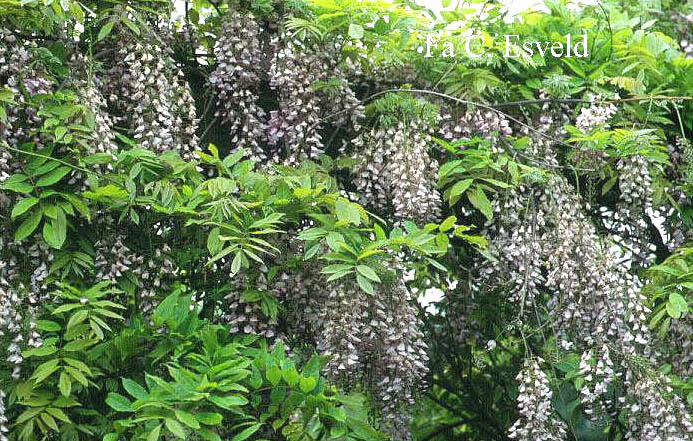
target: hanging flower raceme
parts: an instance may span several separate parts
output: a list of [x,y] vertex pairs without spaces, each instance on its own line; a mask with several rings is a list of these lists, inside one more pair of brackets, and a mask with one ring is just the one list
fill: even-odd
[[[543,185],[521,187],[504,200],[496,201],[498,216],[487,228],[491,243],[488,247],[499,255],[498,261],[488,263],[480,270],[485,279],[493,282],[483,284],[486,291],[512,283],[511,297],[522,311],[533,313],[545,303],[549,310],[548,318],[557,338],[559,350],[581,350],[580,374],[584,380],[580,395],[584,411],[596,421],[604,417],[613,406],[613,383],[625,388],[622,400],[638,400],[641,383],[624,381],[623,372],[628,376],[637,376],[639,367],[631,361],[636,357],[653,360],[647,318],[648,312],[640,281],[619,261],[620,257],[609,244],[602,241],[587,213],[589,207],[582,203],[580,197],[564,176],[554,171]],[[680,425],[667,425],[666,418],[656,414],[651,416],[647,431],[656,426],[659,438],[652,437],[652,430],[645,439],[688,439],[687,428]],[[528,156],[539,159],[549,167],[560,167],[551,143],[540,139],[532,139],[524,152]],[[517,423],[511,431],[514,437],[552,437],[531,424],[532,418],[543,423],[546,419],[539,413],[523,423]],[[520,403],[521,415],[529,411],[525,404],[531,400],[525,396]],[[547,120],[544,129],[551,130],[552,122]],[[527,314],[522,320],[532,319],[536,314]],[[541,378],[533,366],[534,377]],[[531,429],[519,430],[527,424]],[[536,403],[529,407],[538,408]]]
[[[14,285],[16,282],[17,272],[13,269],[16,265],[15,260],[7,262],[0,262],[0,336],[7,335],[11,337],[11,342],[7,349],[8,352],[5,358],[12,368],[11,375],[12,379],[18,379],[21,372],[21,366],[23,359],[20,346],[24,340],[22,333],[23,329],[23,319],[20,312],[22,307],[22,301]],[[2,423],[0,420],[0,427]]]
[[373,103],[372,109],[376,114],[377,121],[369,130],[365,130],[353,141],[354,149],[351,157],[355,162],[353,168],[354,182],[360,194],[360,204],[372,207],[382,213],[390,214],[398,221],[408,219],[422,222],[439,219],[441,211],[441,199],[437,189],[437,177],[438,163],[430,156],[432,124],[435,119],[435,109],[429,104],[410,98],[402,98],[392,95]]
[[620,197],[614,218],[614,223],[618,231],[633,254],[633,259],[638,265],[647,266],[650,252],[649,245],[648,224],[646,219],[653,210],[652,190],[652,179],[649,172],[647,160],[641,155],[632,155],[620,159],[617,165],[619,172],[619,183]]
[[159,153],[167,151],[175,151],[188,160],[192,158],[192,152],[198,148],[196,111],[189,87],[181,71],[175,64],[169,52],[163,45],[158,36],[151,32],[144,38],[136,38],[125,29],[111,37],[116,41],[108,40],[117,48],[104,86],[104,94],[117,115],[118,123],[129,128],[131,136],[141,147]]
[[[159,294],[168,290],[170,279],[177,271],[170,254],[172,248],[164,241],[153,245],[144,252],[137,248],[136,239],[120,232],[122,225],[118,225],[110,216],[105,216],[100,221],[100,235],[94,246],[95,250],[94,267],[97,281],[110,280],[114,285],[123,277],[130,276],[130,280],[134,285],[139,310],[147,316],[153,312],[158,303]],[[162,234],[162,228],[158,225],[152,225],[158,239]]]
[[549,383],[548,377],[542,370],[539,364],[544,362],[540,358],[526,360],[525,365],[516,378],[518,385],[518,394],[517,398],[519,418],[509,429],[509,438],[520,441],[554,441],[567,439],[566,424],[553,413],[551,401],[553,395]]
[[442,105],[440,121],[438,125],[438,129],[444,139],[450,141],[462,138],[470,138],[474,136],[480,136],[487,139],[493,136],[492,145],[496,146],[496,136],[510,136],[513,132],[508,119],[501,114],[490,110],[478,110],[463,112],[458,112],[450,106]]
[[216,115],[230,132],[234,151],[240,148],[248,148],[253,158],[257,160],[266,159],[262,146],[265,140],[266,113],[259,103],[259,91],[267,75],[267,53],[269,49],[266,43],[267,37],[266,32],[256,18],[251,14],[230,10],[225,17],[214,49],[214,53],[217,63],[215,70],[211,74],[209,80],[217,92],[217,110]]
[[365,370],[366,355],[372,351],[372,333],[368,319],[368,295],[364,292],[352,281],[340,283],[330,283],[325,281],[325,277],[319,273],[317,266],[310,270],[296,274],[290,281],[289,293],[305,293],[292,299],[295,303],[292,309],[297,316],[296,325],[306,324],[306,334],[314,338],[318,350],[323,354],[332,357],[325,368],[328,376],[346,387],[356,386]]
[[390,434],[392,439],[410,440],[408,407],[414,404],[414,394],[424,386],[424,378],[428,372],[427,364],[428,360],[427,349],[420,327],[420,320],[417,315],[411,295],[402,281],[397,281],[384,289],[382,295],[370,297],[371,309],[371,318],[370,327],[376,335],[375,352],[372,363],[373,375],[376,386],[375,392],[382,415],[384,430]]
[[[229,294],[225,294],[222,309],[221,321],[231,326],[230,332],[256,335],[270,339],[278,336],[276,315],[270,312],[271,304],[275,304],[278,293],[267,280],[268,267],[262,265],[254,283],[250,281],[248,275],[244,274],[231,275]],[[265,298],[270,295],[275,298]]]
[[625,383],[628,389],[628,399],[623,401],[629,411],[627,418],[625,440],[630,441],[647,441],[651,440],[672,441],[688,441],[693,439],[693,425],[690,414],[680,397],[675,394],[670,380],[659,372],[643,372],[635,368],[626,372]]
[[267,130],[268,142],[273,148],[274,160],[296,165],[301,158],[315,158],[324,152],[325,147],[320,131],[328,124],[323,118],[330,117],[330,123],[334,126],[340,126],[349,121],[358,129],[358,121],[362,114],[362,107],[349,86],[345,75],[340,67],[340,44],[325,42],[300,42],[284,36],[276,43],[277,51],[272,60],[270,71],[270,85],[279,94],[279,110],[271,112]]
[[[36,55],[38,47],[34,41],[21,41],[9,30],[0,25],[0,90],[8,89],[12,95],[13,104],[6,107],[6,118],[0,122],[0,142],[5,141],[13,148],[17,148],[25,142],[33,142],[37,149],[45,147],[45,136],[38,133],[45,119],[37,113],[38,106],[29,105],[32,99],[43,94],[50,94],[54,88],[54,84],[43,64]],[[21,162],[4,146],[0,145],[0,181],[4,181],[10,175],[21,170]]]
[[9,430],[7,426],[8,424],[8,420],[5,413],[5,405],[4,403],[6,395],[4,391],[0,390],[0,441],[8,441],[7,434]]
[[[288,308],[290,312],[289,323],[303,336],[314,341],[321,355],[331,356],[325,370],[329,377],[348,390],[362,384],[370,384],[372,396],[381,414],[384,429],[392,434],[394,439],[409,440],[408,425],[408,407],[413,404],[414,395],[422,387],[427,371],[427,348],[420,330],[420,320],[413,305],[414,300],[402,280],[397,279],[390,284],[380,284],[373,295],[366,294],[354,280],[343,279],[338,282],[327,282],[318,265],[312,264],[299,271],[286,275],[287,299],[291,302]],[[396,263],[391,266],[402,271]]]

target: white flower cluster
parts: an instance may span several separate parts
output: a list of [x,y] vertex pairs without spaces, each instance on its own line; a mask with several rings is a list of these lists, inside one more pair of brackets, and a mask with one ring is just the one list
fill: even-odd
[[198,149],[196,108],[189,87],[182,72],[174,63],[168,50],[162,46],[156,35],[151,35],[146,39],[135,39],[126,29],[119,33],[115,33],[115,41],[108,40],[117,48],[104,88],[110,104],[118,113],[118,122],[130,128],[133,137],[141,147],[159,153],[167,151],[175,151],[187,159],[192,159],[192,152]]
[[625,381],[629,394],[628,400],[622,400],[629,408],[625,441],[689,441],[693,439],[693,425],[690,415],[681,399],[674,392],[669,379],[663,374],[644,372],[634,369],[627,371]]
[[139,278],[138,293],[140,301],[140,308],[145,315],[151,314],[157,305],[157,291],[165,291],[168,287],[168,278],[176,273],[177,270],[169,256],[171,249],[168,244],[164,243],[159,245],[155,245],[151,253],[141,267],[133,271]]
[[[38,95],[52,93],[54,86],[43,65],[36,57],[37,44],[33,41],[21,41],[9,30],[0,26],[0,89],[7,88],[13,93],[13,100],[17,103],[6,108],[6,121],[0,121],[0,139],[8,142],[12,147],[17,148],[24,142],[34,142],[37,150],[45,146],[43,137],[38,132],[42,125],[44,118],[38,115],[37,107],[27,105],[27,99]],[[21,170],[21,163],[12,157],[11,152],[3,148],[0,152],[0,181],[5,180],[10,175]]]
[[356,128],[363,111],[360,103],[346,81],[346,77],[339,65],[339,46],[335,44],[313,43],[301,43],[284,36],[280,41],[270,68],[270,85],[279,94],[279,111],[271,111],[267,132],[269,144],[275,147],[274,161],[282,159],[289,164],[297,164],[302,157],[315,158],[324,152],[324,146],[320,132],[325,126],[323,118],[339,112],[338,117],[329,121],[334,125],[341,125],[347,122],[348,116]]
[[693,58],[693,13],[686,15],[682,13],[676,13],[672,18],[682,24],[681,29],[682,34],[681,38],[679,42],[682,50],[687,58]]
[[[613,406],[611,384],[617,382],[625,387],[624,400],[634,400],[640,393],[638,383],[625,381],[625,376],[634,376],[637,368],[630,360],[639,357],[650,360],[651,337],[646,322],[648,312],[640,281],[623,265],[608,243],[601,241],[580,197],[566,179],[558,173],[554,173],[543,186],[521,187],[506,199],[496,201],[497,220],[487,227],[491,241],[490,248],[500,256],[499,261],[481,268],[482,275],[491,283],[484,284],[484,289],[490,290],[512,284],[511,296],[521,309],[534,311],[537,295],[549,295],[549,304],[551,327],[567,349],[582,351],[580,373],[585,381],[580,393],[585,412],[597,419]],[[635,418],[648,427],[657,427],[660,438],[653,437],[651,429],[647,436],[639,439],[687,439],[687,427],[670,425],[662,411]],[[525,152],[550,166],[559,164],[550,144],[540,139],[532,139]],[[545,121],[545,130],[551,130],[551,119]],[[543,421],[542,412],[532,417]]]
[[[16,290],[10,282],[15,277],[9,270],[7,262],[0,262],[0,336],[7,334],[13,337],[8,349],[8,354],[6,359],[12,367],[11,377],[18,380],[21,370],[21,364],[23,360],[20,345],[24,339],[22,334],[23,326],[23,319],[20,310],[22,302]],[[13,266],[15,262],[9,262],[9,265]]]
[[8,420],[5,413],[6,411],[4,400],[5,400],[6,395],[4,391],[0,390],[0,441],[8,441],[7,434],[9,430],[7,426],[8,424]]
[[[613,115],[617,113],[617,108],[612,104],[607,104],[599,103],[600,98],[599,96],[589,95],[588,100],[594,103],[589,106],[581,108],[580,113],[576,118],[575,125],[578,129],[584,133],[588,133],[595,128],[599,126],[604,126]],[[620,98],[616,94],[615,99]]]
[[438,128],[443,138],[450,141],[462,138],[469,138],[475,136],[479,136],[487,138],[492,135],[499,136],[510,136],[513,132],[508,119],[498,113],[491,110],[477,110],[465,112],[455,116],[455,111],[448,106],[441,106],[441,120]]
[[265,139],[266,113],[259,103],[259,89],[266,74],[266,54],[269,48],[263,44],[263,28],[253,15],[231,10],[227,14],[222,24],[220,34],[213,50],[217,61],[216,69],[210,74],[209,80],[217,92],[217,110],[216,115],[229,130],[234,144],[239,148],[248,148],[252,157],[258,161],[266,158],[261,145]]
[[[267,278],[268,267],[262,266],[259,270],[259,274],[253,282],[248,281],[249,277],[245,274],[230,275],[230,292],[224,296],[225,302],[221,319],[231,327],[230,332],[256,335],[267,338],[277,337],[277,323],[276,318],[267,317],[263,312],[261,300],[243,297],[247,287],[252,286],[254,291],[273,292],[268,285]],[[245,293],[248,295],[253,293]]]
[[[523,311],[531,311],[531,307],[535,304],[535,299],[539,294],[539,288],[545,281],[542,269],[544,256],[540,239],[541,233],[539,229],[545,222],[540,212],[529,223],[523,214],[526,210],[525,205],[531,192],[521,184],[516,191],[512,192],[504,199],[497,199],[493,201],[494,215],[499,219],[498,223],[489,225],[488,230],[494,239],[489,245],[489,251],[496,254],[500,257],[495,264],[484,266],[480,269],[482,284],[487,282],[487,287],[495,286],[494,279],[504,285],[507,280],[510,284],[509,291],[510,298],[519,305]],[[496,279],[498,275],[502,275],[502,280]]]
[[423,387],[424,378],[428,371],[427,364],[428,360],[427,347],[424,341],[416,311],[412,303],[414,299],[401,281],[387,288],[371,299],[371,320],[369,324],[375,334],[375,358],[379,360],[374,365],[373,370],[376,380],[375,395],[379,398],[384,430],[390,434],[392,439],[410,440],[411,436],[408,432],[408,406],[414,404],[414,392]]
[[118,231],[119,226],[109,217],[104,217],[101,224],[101,235],[95,245],[95,254],[94,265],[97,281],[109,280],[114,283],[129,271],[135,276],[137,285],[136,295],[138,299],[140,311],[145,315],[151,314],[156,306],[157,292],[165,290],[168,285],[168,278],[178,272],[169,256],[171,249],[167,243],[157,244],[146,255],[131,250],[126,244],[128,239],[126,235],[122,234]]
[[653,209],[652,193],[652,179],[649,172],[647,160],[642,155],[632,155],[620,159],[618,163],[620,199],[617,205],[613,220],[618,232],[631,252],[634,262],[642,266],[649,266],[650,247],[646,218]]
[[131,252],[129,248],[124,243],[125,236],[114,232],[114,234],[104,234],[101,238],[97,240],[94,246],[95,252],[94,268],[96,273],[96,278],[98,281],[105,280],[110,280],[113,284],[135,264],[142,264],[143,258]]
[[526,360],[525,365],[516,378],[518,385],[518,394],[517,398],[519,418],[510,428],[508,434],[509,438],[520,441],[554,441],[566,439],[566,428],[565,423],[553,414],[551,405],[552,393],[547,375],[542,371],[540,364],[544,361],[540,358]]
[[441,199],[437,189],[437,178],[438,162],[429,156],[431,126],[421,121],[411,120],[407,122],[397,122],[388,128],[374,126],[371,130],[364,130],[353,142],[355,149],[351,157],[355,162],[352,170],[355,176],[354,182],[360,194],[359,202],[363,205],[372,207],[382,213],[391,213],[396,220],[412,219],[421,223],[437,219],[441,216]]
[[87,107],[92,114],[94,119],[94,123],[93,142],[89,144],[87,154],[104,153],[114,155],[118,149],[116,142],[116,137],[113,129],[114,123],[111,116],[108,112],[108,104],[101,92],[102,87],[96,75],[89,75],[89,60],[79,54],[75,54],[70,61],[71,83],[69,86],[76,90],[79,103]]
[[423,386],[423,380],[428,371],[426,364],[428,360],[427,349],[420,327],[420,322],[413,304],[414,300],[402,281],[395,281],[392,285],[381,284],[376,287],[377,291],[374,295],[367,294],[352,280],[344,280],[339,283],[327,283],[318,266],[314,266],[302,272],[292,273],[287,280],[287,298],[291,303],[287,308],[290,312],[289,323],[308,338],[313,338],[321,354],[332,356],[325,369],[328,376],[346,389],[357,386],[362,379],[371,385],[373,396],[380,411],[384,430],[397,435],[396,439],[406,440],[410,436],[404,423],[407,418],[406,408],[413,403],[414,393]]
[[[611,357],[608,345],[604,344],[597,350],[585,350],[581,356],[578,373],[584,378],[585,382],[579,392],[581,403],[583,404],[585,413],[591,416],[592,421],[597,421],[601,417],[606,415],[600,401],[605,396],[604,406],[612,406],[613,404],[607,394],[609,388],[613,381],[622,375],[614,371],[614,363]],[[593,352],[597,353],[597,362],[592,367]]]

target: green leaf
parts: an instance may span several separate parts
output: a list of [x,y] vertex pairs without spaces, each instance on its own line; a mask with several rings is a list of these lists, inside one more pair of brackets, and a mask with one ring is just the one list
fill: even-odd
[[163,421],[165,421],[165,425],[168,430],[177,437],[181,439],[185,439],[185,432],[183,428],[179,422],[173,419],[167,418]]
[[[69,5],[69,9],[72,14],[75,18],[78,23],[83,24],[84,22],[84,13],[80,4],[76,1],[71,1]],[[108,440],[103,440],[106,441]]]
[[31,197],[27,198],[21,200],[16,203],[12,210],[11,215],[12,220],[20,216],[39,202],[39,198]]
[[93,375],[90,369],[84,362],[70,358],[65,357],[63,360],[65,362],[69,365],[90,376]]
[[149,433],[147,437],[147,441],[158,441],[160,435],[160,431],[162,426],[163,425],[159,424]]
[[353,265],[347,264],[333,264],[327,266],[321,270],[321,273],[326,274],[331,274],[348,270],[352,270],[353,269]]
[[215,432],[209,429],[205,428],[200,428],[197,432],[201,437],[208,441],[222,441],[221,437]]
[[71,422],[67,415],[61,410],[57,408],[53,407],[48,407],[44,409],[47,412],[57,419],[66,423],[71,423]]
[[357,274],[357,280],[358,284],[364,292],[368,293],[368,294],[372,295],[374,294],[374,290],[372,285],[371,282],[360,274]]
[[473,179],[465,179],[454,184],[450,191],[450,197],[451,199],[462,194],[470,187],[473,182]]
[[53,332],[59,331],[61,329],[61,325],[55,322],[46,320],[37,320],[36,325],[37,329],[42,331]]
[[83,218],[90,219],[90,214],[88,206],[78,197],[74,195],[61,193],[61,196],[67,200],[80,214]]
[[193,415],[187,412],[183,411],[177,408],[174,412],[176,417],[180,422],[193,429],[199,429],[200,427],[199,423]]
[[217,425],[221,423],[223,419],[222,415],[218,413],[206,412],[197,412],[195,415],[196,419],[201,423],[207,425]]
[[86,320],[89,314],[89,310],[83,309],[74,313],[70,318],[67,325],[67,331],[69,332],[70,329]]
[[262,425],[262,423],[257,423],[247,428],[232,438],[232,441],[243,441],[247,439],[260,429]]
[[374,27],[375,32],[379,34],[385,34],[390,28],[389,24],[382,18],[380,18],[375,22]]
[[211,402],[224,409],[230,409],[234,407],[247,405],[248,401],[245,397],[237,394],[223,397],[218,396],[214,395],[207,397],[207,400]]
[[54,418],[49,414],[44,412],[44,413],[39,414],[41,419],[48,427],[57,432],[59,432],[59,429]]
[[453,227],[457,220],[455,216],[450,216],[444,220],[440,225],[439,227],[439,231],[444,232],[448,231],[449,230]]
[[71,382],[69,377],[64,370],[60,374],[58,386],[60,391],[63,396],[68,397],[70,396],[71,390]]
[[335,205],[335,209],[338,220],[347,222],[356,225],[360,225],[361,222],[359,210],[357,206],[349,201],[344,199],[339,199]]
[[686,299],[678,293],[670,293],[668,301],[666,305],[667,312],[672,318],[679,319],[680,317],[688,312],[688,308]]
[[81,340],[76,340],[69,343],[63,346],[63,350],[69,352],[77,352],[85,350],[99,341],[98,339],[79,339]]
[[232,262],[231,267],[230,269],[232,274],[237,274],[240,269],[242,262],[243,251],[239,250],[236,254]]
[[379,240],[386,240],[387,238],[386,234],[382,227],[378,224],[374,223],[373,227],[376,239]]
[[474,191],[467,193],[468,198],[472,205],[484,214],[485,217],[489,220],[493,218],[493,212],[491,204],[489,200],[484,192],[481,188],[477,186]]
[[218,227],[211,230],[208,236],[207,241],[207,247],[210,255],[215,255],[221,251],[223,245],[219,238],[221,230]]
[[60,360],[56,358],[48,361],[40,365],[34,372],[31,377],[34,381],[35,384],[39,384],[59,369],[58,365]]
[[67,222],[65,212],[59,208],[56,211],[56,218],[44,223],[43,234],[44,240],[52,247],[59,250],[63,245],[65,243],[67,230]]
[[462,166],[463,160],[454,160],[443,163],[439,168],[438,174],[441,179],[446,177],[454,172],[462,172],[466,169]]
[[26,238],[34,232],[38,226],[42,218],[42,214],[41,210],[36,210],[31,212],[29,216],[25,218],[16,231],[14,237],[17,242]]
[[133,412],[132,406],[132,402],[125,397],[119,394],[111,392],[108,395],[105,401],[107,405],[117,411],[122,412]]
[[58,182],[69,173],[71,172],[72,168],[67,166],[62,166],[55,169],[47,175],[43,176],[37,181],[36,185],[40,187],[45,187],[50,186]]
[[127,392],[138,400],[145,400],[148,396],[148,392],[138,383],[132,380],[127,378],[123,378],[122,383],[124,388]]
[[[97,37],[97,42],[101,41],[107,37],[110,33],[114,25],[114,23],[115,22],[111,21],[107,23],[101,28]],[[157,437],[158,439],[158,435],[157,433]]]
[[23,174],[14,174],[5,180],[2,186],[2,190],[12,191],[18,193],[30,193],[34,188],[28,181],[28,176]]
[[51,355],[57,352],[57,347],[50,345],[43,345],[43,346],[25,351],[22,354],[24,358],[29,358],[35,356],[46,356]]
[[377,283],[380,283],[380,279],[375,271],[370,267],[366,265],[358,265],[357,268],[357,272],[368,279]]
[[314,379],[316,378],[308,377],[301,377],[300,382],[300,388],[302,392],[307,393],[308,393],[314,389],[317,383],[318,382]]
[[361,39],[364,35],[364,29],[361,25],[353,23],[349,25],[348,32],[349,37],[353,38],[354,39]]
[[123,23],[131,30],[132,30],[135,35],[139,36],[140,34],[140,30],[135,23],[130,20],[126,17],[125,16],[121,16],[120,18]]
[[275,386],[280,382],[281,378],[281,371],[278,367],[274,366],[273,366],[266,371],[266,376],[268,380],[272,385],[273,386]]
[[112,432],[105,434],[102,441],[117,441],[119,436],[118,433]]
[[294,386],[299,383],[300,379],[300,375],[298,373],[295,368],[291,367],[292,368],[284,369],[282,371],[282,376],[287,383],[288,384],[293,387]]
[[345,240],[342,234],[335,232],[330,232],[326,237],[326,241],[329,247],[334,251],[338,251],[340,248],[339,244],[341,243],[345,243]]

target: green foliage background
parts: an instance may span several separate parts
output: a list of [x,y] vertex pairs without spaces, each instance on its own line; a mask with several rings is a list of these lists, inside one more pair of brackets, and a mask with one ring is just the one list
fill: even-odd
[[[185,2],[186,13],[175,26],[187,30],[172,41],[172,62],[183,70],[196,102],[201,150],[191,160],[173,151],[158,153],[142,148],[127,127],[116,127],[118,154],[87,154],[84,147],[98,139],[94,113],[69,86],[71,53],[86,55],[91,75],[98,78],[104,69],[99,53],[122,31],[143,40],[157,31],[150,17],[172,24],[172,5],[167,1],[0,0],[0,23],[22,41],[36,41],[34,58],[54,84],[53,93],[19,97],[8,87],[0,87],[0,129],[14,107],[33,108],[43,122],[17,149],[0,130],[0,148],[21,170],[2,178],[3,263],[20,247],[29,251],[15,263],[21,270],[15,285],[24,303],[24,324],[42,336],[40,348],[23,347],[23,375],[13,380],[11,362],[0,362],[0,389],[5,392],[9,440],[175,439],[386,440],[372,386],[361,380],[347,388],[326,378],[322,370],[328,358],[292,327],[289,302],[269,294],[257,277],[273,280],[283,272],[315,271],[330,286],[351,286],[375,297],[406,272],[408,289],[420,295],[433,288],[444,296],[426,308],[414,302],[428,346],[429,370],[412,410],[411,433],[417,440],[508,440],[508,430],[516,419],[517,376],[527,358],[543,357],[553,393],[552,411],[569,426],[568,440],[626,440],[627,406],[615,407],[606,421],[591,422],[578,395],[583,381],[577,352],[561,349],[556,338],[541,331],[550,317],[549,308],[537,307],[536,318],[525,319],[503,290],[479,297],[465,314],[467,334],[460,339],[459,306],[472,297],[477,264],[495,259],[485,226],[499,215],[491,206],[522,186],[545,185],[552,176],[564,176],[583,200],[604,241],[613,240],[598,207],[615,208],[619,200],[620,158],[644,156],[652,181],[652,201],[666,220],[675,219],[690,233],[693,222],[693,206],[672,198],[674,191],[692,197],[693,171],[690,142],[693,127],[693,60],[682,52],[679,40],[692,39],[691,23],[680,18],[693,13],[691,1],[606,2],[574,9],[562,1],[547,0],[548,13],[527,12],[510,24],[498,2],[445,2],[442,14],[413,3],[347,0],[215,2],[200,0]],[[287,14],[284,30],[303,42],[353,41],[341,47],[339,63],[361,69],[347,84],[365,105],[364,128],[391,128],[404,121],[421,120],[435,126],[444,112],[477,109],[506,115],[515,125],[515,134],[434,139],[429,154],[439,162],[436,185],[443,198],[443,215],[436,223],[401,219],[356,202],[350,170],[355,160],[340,147],[354,138],[347,128],[324,127],[326,154],[291,166],[255,163],[210,110],[217,100],[207,80],[215,65],[214,47],[226,9],[237,8],[268,21],[276,14]],[[655,224],[642,228],[653,247],[653,266],[629,269],[644,281],[653,343],[669,355],[688,351],[669,335],[671,325],[691,326],[688,305],[693,299],[693,253],[689,243],[673,250]],[[137,294],[141,275],[126,270],[117,280],[98,280],[95,269],[95,245],[108,231],[101,222],[107,215],[128,238],[128,247],[149,258],[153,267],[176,266],[165,286],[155,290],[156,305],[148,312]],[[517,34],[541,41],[587,32],[591,55],[587,58],[504,58],[503,40],[493,35]],[[237,333],[219,319],[233,277],[247,276],[241,295],[246,303],[257,305],[265,320],[278,323],[282,340]],[[440,39],[459,45],[464,31],[480,31],[489,57],[424,58],[416,49],[429,33],[448,28],[457,25]],[[556,166],[526,152],[544,110],[541,94],[567,114],[566,137],[545,133],[559,153]],[[608,99],[619,93],[612,123],[585,134],[572,123],[592,94]],[[693,380],[676,374],[666,356],[660,364],[646,368],[670,378],[673,393],[693,407]],[[39,253],[51,254],[42,288],[49,293],[38,303],[30,299]],[[261,101],[269,109],[276,109],[277,91],[262,83]],[[596,170],[576,159],[576,151],[605,158]],[[675,161],[670,148],[680,138],[689,148]],[[9,333],[0,336],[0,349],[14,344]],[[343,87],[338,82],[312,85],[317,90]],[[45,148],[36,148],[32,135],[48,140]],[[503,139],[504,151],[494,148],[495,137]],[[394,255],[403,267],[392,266]]]

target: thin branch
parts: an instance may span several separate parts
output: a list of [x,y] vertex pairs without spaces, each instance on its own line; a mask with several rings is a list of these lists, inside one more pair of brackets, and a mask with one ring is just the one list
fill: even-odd
[[214,117],[210,123],[209,123],[200,137],[200,142],[204,140],[211,129],[217,122],[218,121],[218,117]]
[[319,123],[351,111],[358,107],[379,97],[389,93],[404,93],[430,95],[449,100],[462,104],[478,107],[492,111],[498,114],[536,134],[546,139],[569,148],[573,146],[559,139],[546,134],[512,116],[497,109],[501,107],[546,102],[579,102],[590,103],[601,102],[610,103],[634,101],[675,100],[693,100],[693,97],[670,97],[666,96],[632,97],[628,98],[596,101],[592,101],[580,99],[550,99],[528,100],[495,104],[486,104],[462,99],[443,93],[430,90],[420,89],[409,89],[393,88],[378,92],[367,97],[358,104],[347,108],[326,116],[310,128],[316,127]]

